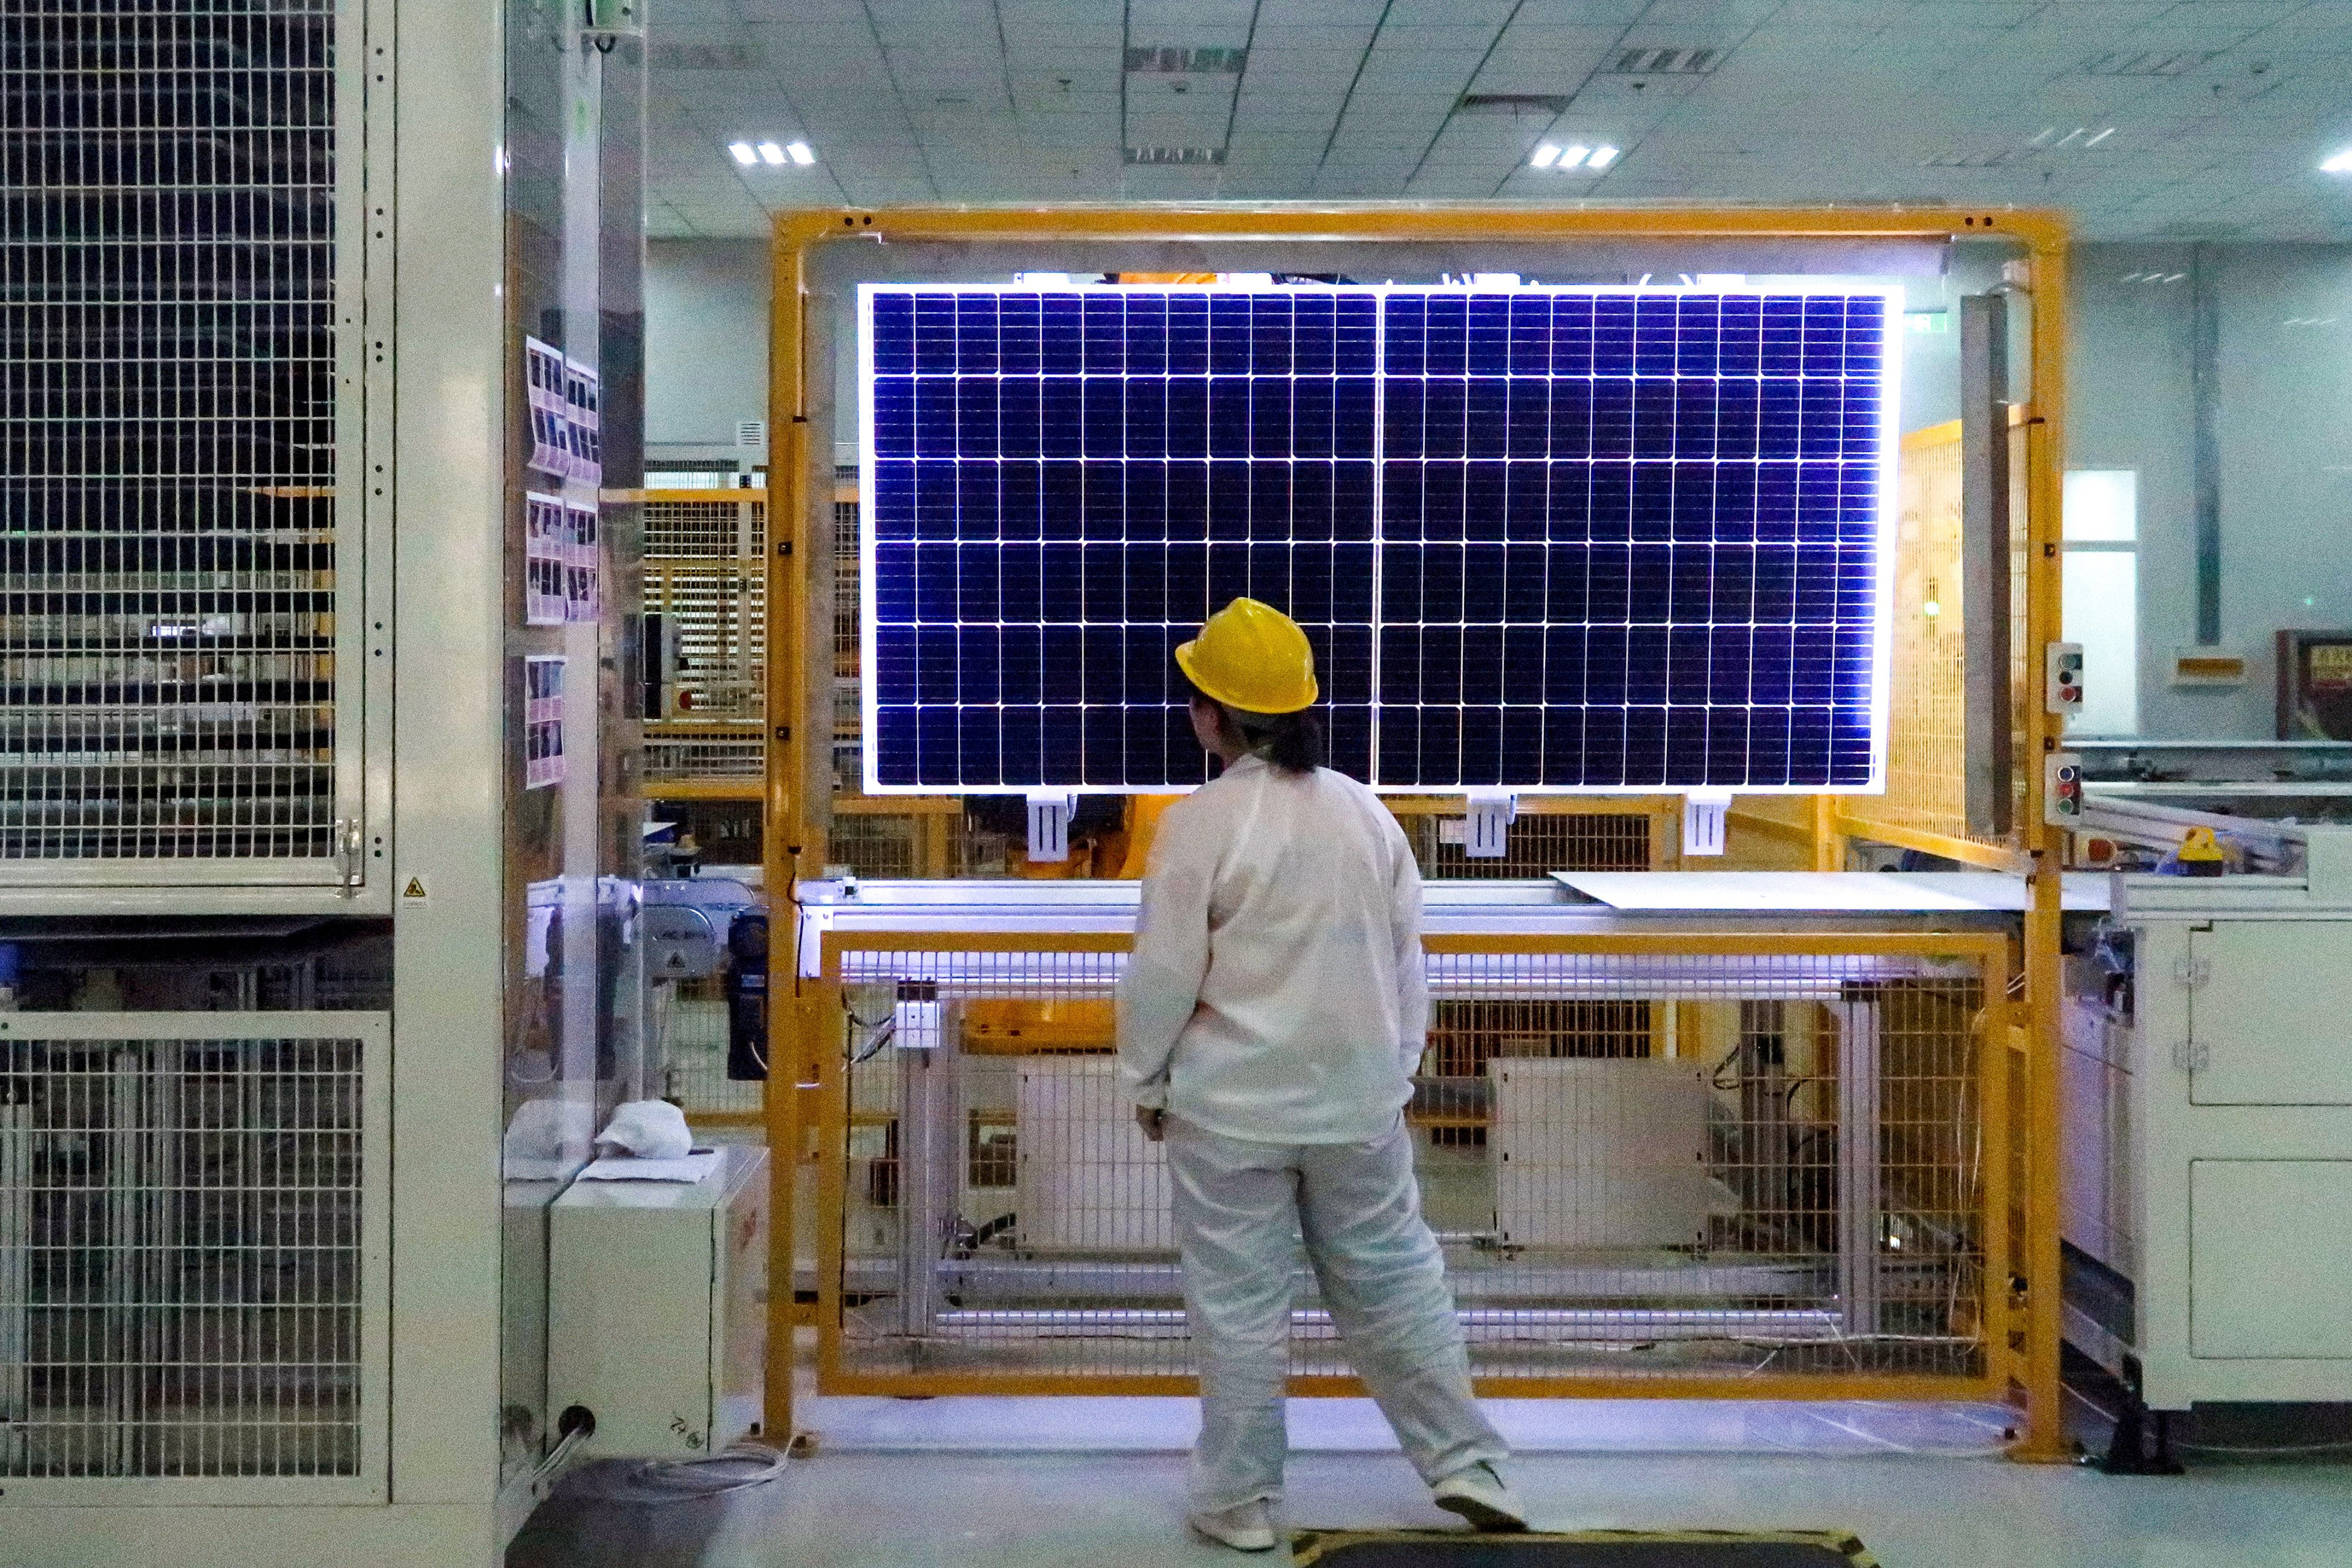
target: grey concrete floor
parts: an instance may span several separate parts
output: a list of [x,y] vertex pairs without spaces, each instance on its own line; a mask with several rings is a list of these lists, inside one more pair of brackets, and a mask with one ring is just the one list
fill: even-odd
[[[2352,1467],[2342,1460],[2200,1465],[2180,1479],[2118,1479],[2074,1468],[2020,1466],[1958,1447],[1980,1430],[1981,1412],[1759,1405],[1737,1411],[1738,1431],[1718,1414],[1668,1411],[1649,1433],[1633,1413],[1605,1413],[1587,1448],[1522,1453],[1514,1470],[1538,1527],[1841,1529],[1859,1534],[1885,1568],[2344,1568],[2352,1563]],[[1244,1558],[1193,1541],[1181,1530],[1182,1455],[1132,1443],[1160,1441],[1159,1412],[1140,1408],[1136,1437],[1118,1444],[1111,1409],[999,1425],[1013,1451],[990,1450],[958,1426],[969,1414],[899,1404],[896,1436],[836,1407],[835,1428],[873,1447],[824,1447],[772,1484],[722,1500],[650,1508],[598,1500],[627,1468],[611,1463],[576,1473],[516,1540],[509,1568],[1167,1568],[1241,1564]],[[1295,1454],[1286,1517],[1296,1526],[1445,1525],[1401,1458],[1357,1444],[1344,1411],[1304,1435],[1345,1450]],[[1059,1423],[1070,1440],[1106,1439],[1111,1451],[1042,1447]]]

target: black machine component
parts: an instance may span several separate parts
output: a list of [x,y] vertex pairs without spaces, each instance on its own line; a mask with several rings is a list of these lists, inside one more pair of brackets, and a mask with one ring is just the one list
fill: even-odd
[[764,1081],[769,1076],[768,1054],[769,917],[761,911],[738,914],[730,927],[727,942],[730,963],[724,984],[729,1016],[728,1079],[738,1081]]

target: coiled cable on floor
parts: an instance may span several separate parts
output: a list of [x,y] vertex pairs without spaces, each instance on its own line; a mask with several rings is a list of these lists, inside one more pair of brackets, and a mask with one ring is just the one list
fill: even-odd
[[762,1444],[745,1442],[708,1457],[685,1459],[651,1459],[633,1467],[613,1486],[597,1489],[593,1495],[604,1500],[650,1506],[706,1500],[760,1487],[781,1478],[789,1464],[789,1453]]

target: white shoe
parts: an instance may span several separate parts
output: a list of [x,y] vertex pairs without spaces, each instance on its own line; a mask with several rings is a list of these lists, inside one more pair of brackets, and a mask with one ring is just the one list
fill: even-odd
[[1463,1517],[1475,1531],[1485,1532],[1521,1532],[1528,1529],[1522,1504],[1492,1464],[1483,1461],[1436,1483],[1433,1489],[1434,1505]]
[[1257,1500],[1219,1511],[1194,1511],[1187,1517],[1192,1529],[1203,1536],[1238,1551],[1255,1552],[1272,1551],[1278,1543],[1266,1502]]

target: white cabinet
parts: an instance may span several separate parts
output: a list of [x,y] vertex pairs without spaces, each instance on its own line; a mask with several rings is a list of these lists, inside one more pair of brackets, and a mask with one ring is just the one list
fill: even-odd
[[2081,1254],[2069,1291],[2068,1334],[2080,1347],[2119,1372],[2137,1367],[2146,1404],[2162,1411],[2213,1401],[2352,1401],[2352,906],[2287,878],[2243,877],[2208,882],[2138,876],[2118,879],[2117,924],[2129,930],[2130,984],[2125,988],[2086,955],[2070,961],[2065,1082],[2066,1240]]
[[2188,1002],[2193,1076],[2190,1099],[2199,1105],[2352,1105],[2352,921],[2222,920],[2188,933],[2189,993]]
[[2352,1160],[2198,1160],[2189,1166],[2191,1349],[2199,1358],[2352,1359]]
[[698,1184],[575,1181],[551,1207],[548,1319],[549,1408],[552,1414],[584,1405],[596,1418],[590,1453],[691,1458],[725,1448],[760,1423],[765,1358],[769,1154],[763,1148],[730,1146],[718,1170]]

